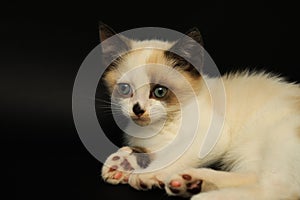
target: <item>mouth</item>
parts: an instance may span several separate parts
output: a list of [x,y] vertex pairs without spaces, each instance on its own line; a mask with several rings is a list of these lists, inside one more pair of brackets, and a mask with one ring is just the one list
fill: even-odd
[[150,124],[151,122],[150,118],[141,117],[133,116],[131,117],[134,122],[138,125],[142,126],[146,126]]

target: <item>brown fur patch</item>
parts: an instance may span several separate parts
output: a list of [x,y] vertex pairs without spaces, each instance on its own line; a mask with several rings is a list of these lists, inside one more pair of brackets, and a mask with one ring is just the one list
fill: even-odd
[[171,91],[168,91],[167,98],[166,96],[165,101],[169,104],[173,105],[177,105],[179,103],[177,98],[175,94]]
[[112,93],[117,82],[117,71],[115,70],[111,70],[107,72],[104,77],[104,82],[105,80],[106,86],[107,86],[110,93]]
[[[176,99],[176,95],[170,90],[168,90],[167,95],[166,93],[165,97],[159,99],[160,101],[164,101],[168,103],[168,104],[172,104],[174,105],[179,103],[177,97]],[[152,83],[150,87],[151,89],[150,99],[151,98],[157,99],[156,98],[153,94],[154,90],[157,85]]]
[[146,148],[137,146],[132,146],[134,147],[129,147],[131,148],[133,153],[147,153],[148,151]]
[[146,63],[147,64],[161,64],[165,65],[166,64],[166,60],[163,53],[165,51],[159,50],[153,50],[150,56],[147,58]]
[[153,51],[149,57],[147,59],[146,63],[149,64],[160,64],[166,66],[175,68],[176,70],[180,72],[191,85],[196,93],[197,92],[200,90],[202,84],[199,84],[199,81],[202,82],[202,77],[200,76],[195,76],[191,71],[187,71],[186,69],[187,68],[183,66],[182,68],[173,66],[175,65],[173,64],[178,62],[177,61],[174,57],[174,59],[171,57],[166,57],[165,52],[167,51],[159,50],[153,50]]
[[[156,64],[163,65],[169,67],[174,67],[175,60],[171,58],[167,58],[165,54],[165,51],[161,50],[153,50],[149,57],[147,58],[146,63],[149,64]],[[186,81],[187,80],[189,82],[196,93],[199,92],[201,85],[200,83],[202,78],[201,77],[201,76],[196,77],[188,71],[185,71],[184,68],[180,69],[181,68],[173,68],[175,69],[183,75]],[[169,90],[167,96],[160,100],[167,102],[168,104],[172,104],[174,105],[178,104],[178,100],[173,92]]]
[[186,79],[191,85],[196,93],[198,93],[200,90],[203,84],[203,79],[200,75],[199,77],[191,76],[189,72],[183,71],[183,73],[182,71],[183,75]]

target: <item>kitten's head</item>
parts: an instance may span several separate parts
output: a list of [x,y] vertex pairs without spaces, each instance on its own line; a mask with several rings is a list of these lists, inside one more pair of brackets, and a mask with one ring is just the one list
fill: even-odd
[[[154,124],[163,120],[175,118],[180,113],[181,109],[188,101],[198,93],[202,84],[202,78],[199,72],[201,69],[197,69],[190,63],[196,63],[196,66],[201,67],[203,62],[203,52],[199,45],[202,44],[202,38],[198,29],[192,29],[186,34],[187,36],[177,41],[172,42],[157,40],[148,40],[138,41],[127,38],[125,36],[117,34],[105,24],[100,24],[100,36],[102,44],[102,49],[104,57],[104,65],[109,66],[104,76],[104,80],[108,88],[112,98],[113,104],[118,104],[123,114],[134,121],[138,125],[143,126]],[[112,40],[111,36],[114,36]]]

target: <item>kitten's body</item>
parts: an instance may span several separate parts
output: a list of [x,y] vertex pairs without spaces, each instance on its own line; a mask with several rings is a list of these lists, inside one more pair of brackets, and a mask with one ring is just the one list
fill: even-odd
[[[290,199],[300,199],[300,89],[298,85],[285,82],[281,79],[264,73],[238,73],[222,76],[222,85],[219,78],[200,77],[194,78],[189,76],[189,72],[179,69],[179,72],[183,74],[194,87],[200,116],[199,125],[196,136],[190,147],[175,162],[163,169],[150,173],[128,175],[130,185],[139,189],[150,188],[164,182],[168,194],[187,196],[198,193],[188,189],[188,181],[194,180],[190,185],[195,185],[197,180],[201,180],[201,193],[192,197],[196,199],[242,199],[246,200],[261,199],[273,200]],[[171,66],[172,62],[165,57],[165,52],[175,44],[156,40],[154,41],[130,41],[131,49],[139,49],[128,54],[117,63],[117,70],[112,70],[106,75],[105,79],[111,91],[114,86],[123,75],[138,66],[159,64]],[[136,146],[145,148],[147,153],[155,152],[171,143],[174,139],[181,125],[181,113],[176,110],[170,115],[161,131],[153,137],[141,138],[126,136],[127,146]],[[200,159],[199,154],[203,141],[211,122],[211,118],[213,114],[224,116],[224,122],[220,137],[212,151],[204,158]],[[133,84],[147,82],[148,77],[155,76],[157,81],[166,78],[164,74],[152,72],[146,69],[141,71],[135,76],[129,76],[124,80]],[[225,89],[225,113],[213,109],[211,93],[217,94]],[[125,178],[119,181],[117,176],[108,173],[115,173],[115,171],[104,167],[102,172],[105,180],[112,183],[128,182]],[[205,167],[215,162],[221,163],[221,167],[225,172],[210,170],[200,167]],[[118,99],[126,111],[130,110],[132,105],[139,99],[132,101],[128,100],[125,107],[123,100]],[[176,82],[170,79],[173,89],[184,87],[180,81]],[[126,158],[135,168],[139,167],[135,160],[129,154]],[[156,100],[150,99],[145,105],[151,106]],[[185,100],[182,106],[188,106],[190,100]],[[209,91],[207,87],[207,81],[212,86]],[[155,158],[160,156],[154,154],[154,160],[150,165],[155,162]],[[155,49],[143,49],[146,47],[155,47]],[[111,164],[109,158],[106,164]],[[162,103],[165,107],[168,103]]]

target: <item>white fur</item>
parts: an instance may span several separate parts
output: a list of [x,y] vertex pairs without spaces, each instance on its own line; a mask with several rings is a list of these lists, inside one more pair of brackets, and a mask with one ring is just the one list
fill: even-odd
[[[165,174],[171,175],[187,168],[204,167],[215,161],[222,161],[226,170],[233,174],[237,173],[254,174],[256,179],[245,187],[233,178],[222,185],[222,176],[215,172],[203,173],[202,177],[212,181],[218,186],[219,190],[194,195],[193,200],[220,199],[241,199],[245,200],[262,199],[272,200],[289,199],[300,199],[300,193],[300,91],[298,85],[286,82],[279,78],[266,73],[250,73],[244,72],[222,76],[226,97],[226,111],[221,136],[212,151],[203,159],[199,159],[199,153],[206,133],[210,125],[213,107],[208,89],[204,86],[196,96],[200,113],[199,128],[195,139],[189,148],[173,163],[160,171],[154,173],[153,176]],[[180,111],[178,116],[173,118],[173,122],[168,121],[160,132],[154,136],[146,139],[142,139],[131,137],[127,138],[130,146],[142,146],[154,152],[170,144],[176,137],[181,125],[181,118],[190,116],[180,116]],[[129,71],[125,67],[142,65],[145,59],[151,54],[151,50],[142,52],[138,57],[127,59],[120,70]],[[129,81],[143,80],[147,77],[146,72],[141,72],[134,78]],[[210,93],[217,93],[223,89],[221,84],[215,84]],[[165,49],[169,48],[171,44],[155,41],[155,45]],[[136,47],[143,48],[152,42],[147,41],[146,43],[139,42],[135,43]],[[218,79],[206,78],[212,83],[220,81]],[[176,145],[168,153],[176,152]],[[164,159],[164,156],[156,155],[157,159]],[[133,103],[127,103],[130,110]],[[190,173],[201,173],[199,170]],[[133,101],[143,100],[141,98]],[[142,175],[138,178],[143,179]]]

